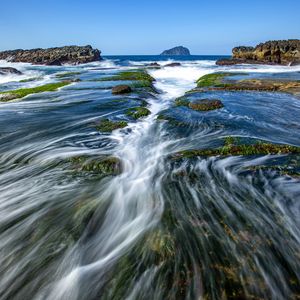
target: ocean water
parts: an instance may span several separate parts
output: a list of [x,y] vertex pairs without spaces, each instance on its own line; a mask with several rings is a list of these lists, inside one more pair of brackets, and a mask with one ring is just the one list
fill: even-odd
[[[61,80],[56,75],[65,72],[81,72],[71,76],[82,80],[53,92],[30,95],[21,100],[0,103],[0,299],[140,299],[298,299],[300,292],[300,192],[299,177],[283,175],[286,169],[299,172],[300,155],[218,157],[172,160],[172,154],[183,150],[221,146],[226,135],[246,140],[256,139],[276,143],[300,146],[300,98],[284,93],[254,92],[227,92],[221,91],[205,93],[205,98],[219,98],[225,104],[223,109],[207,112],[197,112],[184,107],[174,107],[174,100],[196,86],[195,80],[206,74],[222,71],[239,73],[240,78],[276,78],[300,80],[300,67],[249,65],[221,67],[215,65],[218,56],[165,57],[158,56],[108,56],[102,61],[76,66],[51,67],[1,61],[0,65],[18,68],[24,75],[0,76],[0,91],[36,86]],[[111,88],[121,82],[96,81],[121,71],[142,68],[154,62],[164,65],[178,60],[182,66],[147,70],[155,79],[154,84],[159,93],[134,93],[127,95],[112,95]],[[113,176],[105,176],[89,169],[80,169],[72,159],[79,156],[101,159],[110,156],[120,159],[122,172]],[[129,126],[108,133],[97,130],[97,123],[104,118],[127,121]],[[127,110],[145,103],[152,114],[136,121],[126,115]],[[173,119],[176,123],[156,120],[161,113]],[[256,168],[260,166],[277,166],[274,168]],[[19,82],[31,78],[36,80],[25,82]]]

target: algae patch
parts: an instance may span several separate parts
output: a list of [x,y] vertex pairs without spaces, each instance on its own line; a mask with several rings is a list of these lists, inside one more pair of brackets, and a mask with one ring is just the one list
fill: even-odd
[[[64,81],[62,82],[52,83],[39,86],[31,88],[24,88],[15,90],[7,91],[0,93],[0,101],[4,102],[9,101],[15,99],[22,98],[28,95],[33,94],[45,92],[50,92],[55,91],[60,88],[70,84],[72,83],[69,81]],[[5,100],[5,99],[9,99],[10,100]]]

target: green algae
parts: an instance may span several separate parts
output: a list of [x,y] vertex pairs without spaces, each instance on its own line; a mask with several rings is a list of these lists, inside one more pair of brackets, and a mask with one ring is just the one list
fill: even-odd
[[238,75],[237,74],[229,73],[211,73],[213,74],[208,74],[201,77],[196,81],[197,85],[197,87],[212,87],[210,86],[222,87],[226,85],[222,83],[221,80],[228,76],[234,75]]
[[103,119],[96,125],[96,129],[103,132],[111,132],[114,130],[123,128],[127,126],[128,125],[126,121],[114,121],[107,119]]
[[134,71],[124,71],[112,76],[95,79],[92,81],[141,81],[145,83],[146,82],[150,83],[156,80],[150,75],[146,72],[142,70],[136,70]]
[[9,100],[11,100],[19,98],[22,98],[28,95],[33,94],[45,92],[50,92],[55,91],[60,88],[70,84],[72,83],[69,81],[64,81],[62,82],[52,83],[39,86],[31,88],[25,88],[14,90],[7,91],[0,93],[0,97],[2,95],[9,95],[13,97]]
[[148,116],[148,115],[152,113],[145,107],[136,107],[128,109],[126,114],[129,116],[130,116],[135,119],[137,119]]

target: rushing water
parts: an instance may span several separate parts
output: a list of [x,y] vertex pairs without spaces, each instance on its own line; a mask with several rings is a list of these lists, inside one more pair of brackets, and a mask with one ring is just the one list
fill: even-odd
[[[139,95],[112,96],[107,82],[96,82],[91,80],[125,70],[140,67],[155,61],[165,65],[169,61],[160,57],[108,57],[105,61],[79,66],[49,67],[2,63],[19,69],[25,74],[20,77],[4,76],[0,78],[0,91],[38,85],[55,81],[57,72],[80,71],[81,82],[77,82],[56,92],[32,95],[20,101],[1,103],[0,133],[1,141],[0,174],[0,299],[216,299],[298,299],[300,292],[300,186],[297,178],[282,175],[275,171],[253,171],[255,166],[273,164],[279,159],[281,164],[299,166],[299,156],[227,157],[198,158],[191,161],[173,161],[168,158],[169,154],[185,149],[204,148],[217,145],[224,136],[232,135],[300,146],[300,100],[292,96],[278,93],[220,92],[208,93],[206,97],[221,98],[225,106],[222,110],[203,113],[172,106],[175,98],[196,86],[194,81],[201,76],[215,71],[244,72],[250,76],[300,79],[300,68],[268,66],[217,67],[214,63],[216,57],[180,57],[182,67],[149,69],[149,73],[156,79],[155,86],[161,93],[146,96],[151,115],[135,122],[130,119],[127,127],[109,134],[98,132],[94,124],[102,118],[124,119],[124,111],[139,104]],[[103,178],[88,172],[74,172],[69,162],[69,158],[78,155],[104,156],[111,155],[122,159],[122,171],[120,175]],[[179,126],[155,119],[163,111],[188,125]],[[38,77],[37,81],[21,83],[17,80]]]

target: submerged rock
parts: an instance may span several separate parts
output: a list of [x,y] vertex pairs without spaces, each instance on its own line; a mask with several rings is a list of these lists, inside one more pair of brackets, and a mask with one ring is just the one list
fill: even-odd
[[130,86],[126,85],[118,85],[112,88],[112,94],[123,94],[132,92],[132,90]]
[[223,104],[220,100],[216,99],[200,99],[202,100],[197,100],[194,102],[190,102],[188,105],[191,109],[199,111],[206,111],[219,109],[225,106]]
[[190,55],[190,52],[188,48],[182,46],[179,46],[172,48],[168,50],[163,51],[161,54],[162,55],[180,55],[185,56]]
[[131,108],[127,111],[127,115],[133,117],[131,118],[138,119],[144,117],[145,117],[151,114],[151,112],[145,107],[134,107],[136,108]]
[[241,46],[233,48],[232,53],[232,59],[222,60],[217,61],[217,65],[230,65],[243,63],[252,64],[284,64],[282,65],[299,64],[300,62],[300,40],[296,39],[286,40],[270,41],[260,44],[255,47],[249,47]]
[[181,63],[176,62],[174,63],[166,64],[165,67],[174,67],[181,66]]
[[97,49],[93,49],[90,45],[86,46],[68,46],[52,48],[44,49],[39,48],[35,49],[27,50],[20,49],[16,50],[12,50],[0,52],[0,59],[5,60],[12,62],[22,62],[35,64],[48,65],[60,65],[65,63],[76,64],[86,63],[101,60],[101,55],[100,57],[101,52]]
[[114,121],[107,119],[102,119],[96,126],[97,130],[104,132],[111,132],[114,130],[123,128],[127,126],[127,122],[125,121]]
[[14,68],[10,67],[0,67],[0,75],[7,75],[9,74],[22,75],[22,74],[23,73],[18,70]]

